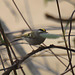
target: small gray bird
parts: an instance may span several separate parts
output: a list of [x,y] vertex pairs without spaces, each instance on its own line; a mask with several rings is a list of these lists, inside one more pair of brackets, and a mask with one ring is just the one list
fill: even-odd
[[45,33],[47,33],[45,29],[37,29],[39,30],[35,30],[29,33],[21,35],[22,36],[15,37],[17,38],[21,38],[21,37],[27,41],[30,45],[39,45],[44,42],[46,38],[45,38],[41,36],[40,35],[40,34]]
[[47,32],[46,31],[46,30],[42,28],[42,29],[35,30],[29,33],[21,35],[15,38],[22,38],[26,40],[30,45],[39,45],[44,42],[46,38],[56,38],[60,37],[54,34],[50,34]]

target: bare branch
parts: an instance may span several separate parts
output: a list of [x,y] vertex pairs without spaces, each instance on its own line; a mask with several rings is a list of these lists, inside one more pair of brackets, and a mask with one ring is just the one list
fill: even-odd
[[4,72],[3,75],[9,74],[12,70],[18,69],[23,62],[30,57],[36,53],[37,53],[43,50],[51,48],[57,48],[65,50],[69,49],[67,50],[74,52],[75,52],[75,50],[64,47],[60,46],[51,45],[49,46],[43,47],[45,46],[40,47],[36,50],[33,51],[29,53],[24,57],[20,60],[16,61],[15,62],[9,69],[6,69],[8,70]]

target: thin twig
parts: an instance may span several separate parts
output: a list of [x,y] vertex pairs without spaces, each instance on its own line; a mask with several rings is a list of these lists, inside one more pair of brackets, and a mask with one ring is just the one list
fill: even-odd
[[[51,51],[51,52],[62,64],[66,67],[67,67],[58,57],[50,48],[49,51]],[[44,43],[42,44],[45,46],[46,46]]]
[[[2,27],[1,22],[0,23],[0,27],[1,33],[3,37],[5,44],[8,54],[11,64],[13,65],[13,60],[11,54],[9,47],[9,43],[7,37],[5,36],[4,31]],[[17,75],[16,71],[14,70],[13,70],[15,75]]]
[[[60,19],[58,18],[47,13],[45,15],[47,19],[51,19],[57,22],[57,21],[60,22]],[[64,22],[68,22],[69,20],[68,18],[64,19],[66,18],[61,18],[62,21]],[[75,18],[74,18],[70,20],[73,21],[71,22],[75,22]]]
[[[69,69],[63,73],[59,75],[63,75],[72,70],[71,67],[70,69]],[[75,64],[74,66],[72,68],[75,68]]]
[[[72,13],[72,14],[69,20],[70,24],[70,28],[68,38],[69,48],[71,48],[70,40],[70,36],[72,28],[72,18],[75,12],[75,9]],[[72,61],[72,52],[70,50],[70,56],[71,60],[69,61]],[[69,68],[69,65],[68,65],[65,71]]]
[[22,67],[20,67],[23,74],[24,75],[26,75]]
[[[71,48],[70,38],[72,27],[72,18],[75,12],[75,9],[72,13],[70,20],[70,28],[68,38],[69,48]],[[72,53],[71,56],[72,58]]]
[[27,22],[19,9],[14,0],[12,0],[13,3],[21,16],[24,21],[27,25],[32,32],[32,30],[30,26]]
[[[68,48],[65,36],[65,34],[62,21],[61,19],[61,15],[59,5],[58,0],[56,0],[57,5],[58,9],[59,16],[61,24],[61,26],[63,34],[65,44],[66,48]],[[70,65],[72,70],[72,74],[74,75],[74,70],[73,72],[72,64],[70,60],[71,60],[70,55],[67,49],[67,52],[69,60]]]
[[6,70],[2,59],[1,54],[0,57],[1,61],[4,71]]

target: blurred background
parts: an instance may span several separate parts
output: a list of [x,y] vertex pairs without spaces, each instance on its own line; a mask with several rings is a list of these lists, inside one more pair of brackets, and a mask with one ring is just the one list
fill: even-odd
[[[35,30],[33,29],[45,28],[49,33],[62,35],[61,25],[60,23],[58,11],[57,7],[56,0],[15,0],[15,2],[20,10],[22,14],[32,29]],[[44,51],[38,53],[26,60],[22,65],[23,68],[26,74],[27,75],[59,75],[64,72],[66,68],[52,53],[48,50],[44,50]],[[30,30],[26,24],[23,20],[21,16],[14,5],[12,1],[13,0],[0,0],[0,19],[5,23],[3,24],[2,25],[4,30],[7,35],[8,39],[11,41],[12,41],[14,37],[21,34],[21,32],[17,33],[15,33],[14,32],[18,31],[27,30],[29,31]],[[58,0],[59,2],[60,8],[62,19],[65,19],[66,21],[63,21],[64,29],[67,23],[68,18],[69,19],[71,15],[75,8],[75,0]],[[17,42],[18,43],[23,43],[21,44],[17,44],[15,43],[12,45],[15,53],[18,58],[24,57],[26,54],[32,51],[32,49],[27,43],[25,40],[22,40]],[[62,60],[65,65],[68,65],[68,60],[67,51],[65,51],[61,49],[52,49],[53,52]],[[47,45],[54,44],[54,45],[65,46],[65,45],[64,41],[62,37],[61,37],[57,39],[46,39],[44,43]],[[2,56],[5,66],[6,67],[10,66],[10,63],[7,52],[4,46],[0,46],[0,55]],[[74,42],[75,36],[71,36],[71,46],[74,50],[75,48],[75,40]],[[73,20],[72,26],[72,30],[71,35],[75,35],[75,23]],[[75,65],[75,53],[73,53],[72,64]],[[22,70],[17,70],[18,74],[19,75],[23,75],[21,71]],[[69,26],[68,26],[66,31],[66,35],[68,35],[69,30]],[[65,74],[68,75],[72,75],[71,71]],[[2,68],[2,65],[0,61],[0,68]],[[0,75],[1,74],[5,71],[0,71]],[[34,47],[32,48],[36,49],[39,47]],[[66,36],[66,40],[68,41],[68,39]],[[12,72],[11,75],[14,75]],[[75,19],[74,15],[73,18],[74,19]],[[12,32],[13,32],[13,34],[11,33]],[[13,58],[14,60],[14,57]]]

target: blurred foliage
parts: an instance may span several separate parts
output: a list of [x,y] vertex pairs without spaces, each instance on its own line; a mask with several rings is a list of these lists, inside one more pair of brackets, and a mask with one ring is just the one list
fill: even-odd
[[44,0],[45,4],[46,4],[50,1],[56,1],[54,0]]

